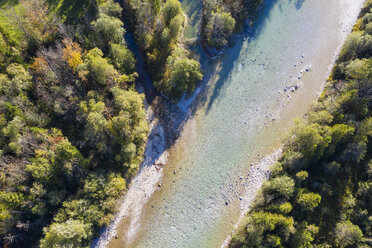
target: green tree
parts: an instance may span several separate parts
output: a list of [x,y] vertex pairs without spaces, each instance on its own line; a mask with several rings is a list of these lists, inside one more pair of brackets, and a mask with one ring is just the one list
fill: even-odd
[[118,74],[113,65],[108,62],[107,59],[103,58],[103,53],[99,48],[94,48],[88,52],[85,58],[84,63],[80,64],[77,68],[81,75],[88,74],[90,81],[97,82],[101,85],[105,85],[114,83],[117,80]]
[[236,22],[229,12],[225,12],[219,9],[218,11],[213,11],[208,23],[207,22],[206,31],[208,42],[208,44],[217,48],[222,48],[222,47],[227,45],[229,39],[235,27]]
[[296,226],[296,231],[293,237],[292,244],[293,247],[304,248],[310,248],[314,246],[313,243],[316,234],[317,235],[319,231],[319,229],[317,226],[313,225],[308,225],[307,222],[302,222],[297,228]]
[[359,227],[356,225],[347,220],[342,222],[337,223],[334,233],[335,240],[335,244],[339,247],[345,247],[356,244],[362,239],[363,235],[363,234]]
[[112,0],[108,0],[104,2],[99,6],[99,11],[100,13],[105,15],[114,17],[119,18],[121,17],[122,9],[119,3]]
[[121,44],[111,44],[111,46],[110,55],[116,68],[122,71],[123,73],[130,74],[134,72],[135,63],[136,61],[133,54],[127,48],[127,47]]
[[167,26],[168,26],[173,18],[182,13],[181,3],[179,1],[175,0],[167,0],[163,6],[162,5],[161,11],[160,11],[166,25]]
[[92,234],[91,225],[84,223],[78,220],[68,220],[63,223],[54,223],[49,227],[44,229],[44,234],[45,234],[44,238],[40,242],[40,248],[48,248],[59,247],[63,248],[76,247],[76,248],[81,247],[85,247],[87,241],[91,238]]
[[167,64],[167,72],[168,76],[158,83],[158,86],[170,95],[172,100],[177,100],[186,92],[192,92],[195,88],[198,82],[202,79],[203,75],[201,71],[200,64],[196,61],[192,59],[187,58],[187,51],[181,48],[175,50],[173,55],[168,57]]
[[312,211],[314,208],[318,206],[321,200],[321,196],[318,194],[312,192],[308,193],[303,193],[301,192],[298,197],[297,202],[300,206],[301,206],[306,210]]
[[123,27],[123,23],[120,19],[110,16],[103,14],[101,14],[99,18],[96,21],[92,22],[93,27],[96,35],[97,37],[98,46],[102,49],[106,51],[109,47],[110,43],[124,44],[124,38],[125,30]]
[[279,177],[273,178],[266,182],[263,187],[264,187],[264,193],[271,194],[278,197],[282,196],[288,199],[293,195],[294,191],[295,182],[294,181],[291,177],[285,176],[281,176]]

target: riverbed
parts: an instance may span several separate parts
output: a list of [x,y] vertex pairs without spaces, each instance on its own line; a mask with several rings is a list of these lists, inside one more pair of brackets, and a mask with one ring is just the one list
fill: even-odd
[[[293,119],[305,114],[320,93],[343,41],[350,31],[364,0],[266,0],[253,27],[253,36],[249,39],[237,39],[232,47],[216,60],[212,61],[200,54],[201,62],[206,76],[195,98],[191,101],[180,102],[180,109],[186,109],[190,113],[180,137],[167,152],[168,160],[163,169],[153,172],[160,181],[154,181],[151,190],[136,216],[134,226],[130,219],[118,225],[117,239],[113,239],[107,247],[149,247],[153,248],[184,247],[218,247],[222,246],[239,221],[243,213],[247,211],[260,185],[269,175],[268,169],[280,152],[283,134],[294,124]],[[131,213],[122,213],[128,217]]]

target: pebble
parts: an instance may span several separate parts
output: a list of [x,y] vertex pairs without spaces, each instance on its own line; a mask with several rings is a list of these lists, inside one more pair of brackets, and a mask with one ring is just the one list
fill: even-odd
[[228,201],[225,201],[225,205],[227,206],[229,204]]

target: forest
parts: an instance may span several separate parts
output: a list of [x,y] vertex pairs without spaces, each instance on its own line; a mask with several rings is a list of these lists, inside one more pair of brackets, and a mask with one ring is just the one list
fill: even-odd
[[368,0],[362,10],[358,20],[346,41],[330,77],[319,99],[304,118],[297,120],[295,128],[285,137],[283,156],[272,168],[270,179],[264,183],[254,205],[245,217],[238,232],[234,236],[229,247],[368,247],[372,245],[371,215],[372,209],[372,111],[372,1]]
[[0,4],[0,225],[0,247],[87,247],[103,227],[110,223],[120,198],[125,194],[128,183],[137,172],[142,161],[148,133],[148,124],[146,118],[144,95],[137,92],[135,86],[139,76],[135,70],[136,59],[124,40],[125,31],[123,20],[128,21],[128,27],[136,30],[135,36],[149,66],[148,70],[160,93],[172,100],[177,100],[186,92],[192,92],[203,76],[199,63],[193,59],[191,53],[179,43],[184,23],[184,16],[178,0],[156,1],[133,1],[124,5],[130,15],[123,17],[123,10],[119,3],[112,1],[80,0],[76,1],[62,0],[2,0]]

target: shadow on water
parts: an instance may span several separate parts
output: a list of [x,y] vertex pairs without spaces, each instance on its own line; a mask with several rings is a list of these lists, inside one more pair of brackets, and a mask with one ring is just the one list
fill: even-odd
[[[240,52],[244,42],[243,39],[235,42],[235,46],[233,50],[231,48],[226,51],[227,55],[222,57],[230,56],[222,64],[220,76],[218,80],[215,85],[213,92],[209,100],[208,105],[206,109],[206,114],[208,114],[214,103],[218,99],[225,84],[229,80],[227,80],[231,72],[234,67],[234,62],[239,58]],[[250,39],[255,39],[260,36],[261,32],[266,25],[270,18],[270,12],[275,4],[277,0],[266,0],[263,7],[259,13],[257,20],[255,22]],[[198,109],[206,103],[208,97],[202,97],[198,99],[197,106],[194,106],[195,110]]]
[[297,10],[299,10],[302,6],[303,4],[306,0],[296,0],[294,4]]
[[[219,99],[222,90],[234,66],[234,62],[239,58],[240,52],[243,45],[243,40],[236,40],[234,47],[228,49],[222,57],[218,60],[214,61],[205,56],[199,45],[194,52],[201,56],[201,64],[207,68],[205,75],[201,84],[201,91],[190,107],[188,112],[181,110],[176,104],[172,103],[157,93],[150,78],[144,68],[144,64],[142,55],[139,49],[136,45],[132,33],[128,32],[125,37],[128,47],[135,54],[137,59],[136,70],[140,76],[139,81],[144,90],[147,102],[153,107],[154,113],[163,127],[166,139],[166,144],[164,150],[168,149],[173,146],[175,142],[181,133],[184,124],[188,118],[194,116],[197,110],[204,106],[208,101],[207,114],[215,102]],[[258,38],[270,17],[270,12],[277,0],[266,0],[253,27],[252,38]],[[208,83],[214,75],[216,68],[216,64],[224,59],[222,63],[220,77],[216,83],[210,86]],[[209,87],[214,87],[213,92],[210,98],[208,96]],[[154,135],[158,135],[155,131],[149,134],[149,139]],[[158,158],[158,156],[150,159],[155,162]],[[160,156],[163,151],[159,151],[158,155]]]
[[183,9],[186,14],[187,14],[188,20],[187,26],[184,33],[185,38],[196,38],[198,35],[198,31],[200,27],[201,18],[202,10],[202,0],[180,0]]

